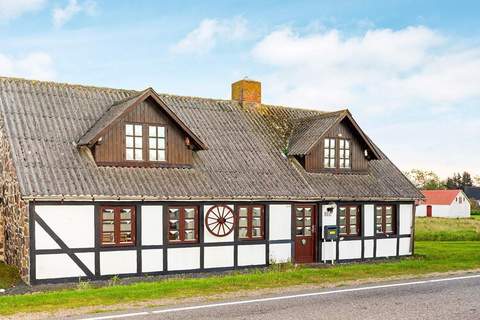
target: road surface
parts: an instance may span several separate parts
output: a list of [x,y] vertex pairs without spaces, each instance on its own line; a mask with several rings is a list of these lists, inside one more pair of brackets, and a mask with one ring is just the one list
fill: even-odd
[[303,320],[314,319],[342,320],[365,319],[397,319],[406,320],[410,319],[441,320],[462,319],[480,320],[480,274],[467,274],[448,278],[438,278],[379,283],[374,284],[321,290],[290,293],[286,295],[267,296],[252,298],[244,300],[232,300],[200,305],[188,305],[150,309],[135,310],[108,314],[99,314],[74,318],[86,320],[133,319],[147,320],[162,319],[180,319],[184,320],[223,319],[229,320],[252,319],[264,319],[268,320],[299,319]]

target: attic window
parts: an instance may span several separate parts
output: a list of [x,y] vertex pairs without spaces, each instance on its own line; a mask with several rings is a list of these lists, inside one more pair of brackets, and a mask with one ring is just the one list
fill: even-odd
[[143,160],[143,147],[142,149],[143,141],[143,136],[142,132],[143,130],[142,125],[136,124],[126,124],[125,128],[126,144],[126,152],[125,156],[126,160],[134,160],[139,161]]
[[335,160],[335,147],[336,139],[326,138],[324,141],[324,167],[327,168],[334,168],[336,167]]
[[148,139],[149,147],[149,161],[166,161],[166,130],[164,126],[149,126],[149,141]]
[[348,169],[351,167],[350,154],[350,141],[346,139],[339,139],[339,165],[341,169]]

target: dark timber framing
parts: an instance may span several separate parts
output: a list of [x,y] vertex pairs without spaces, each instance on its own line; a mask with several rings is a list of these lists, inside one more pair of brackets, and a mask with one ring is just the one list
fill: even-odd
[[[315,255],[317,262],[322,262],[322,246],[323,242],[322,231],[322,206],[333,202],[315,201],[290,201],[286,202],[264,201],[232,201],[228,202],[206,201],[191,202],[179,201],[133,201],[129,202],[101,201],[31,201],[29,205],[30,229],[30,278],[31,284],[50,283],[56,283],[78,281],[78,277],[50,279],[36,279],[36,256],[46,254],[67,254],[87,276],[79,278],[95,280],[108,279],[113,275],[101,275],[100,264],[100,252],[112,251],[135,250],[137,255],[136,273],[126,274],[121,274],[120,277],[151,275],[177,274],[194,272],[225,271],[240,268],[262,267],[270,265],[270,245],[287,243],[291,244],[291,258],[295,257],[295,229],[294,221],[291,221],[291,239],[270,240],[270,205],[275,204],[291,205],[293,211],[295,204],[315,205],[317,236],[317,243]],[[380,259],[396,258],[400,257],[399,244],[401,238],[412,238],[413,234],[399,235],[400,209],[400,204],[410,204],[415,211],[415,204],[409,201],[391,202],[351,201],[336,201],[337,209],[342,205],[356,205],[361,206],[361,237],[345,237],[336,241],[336,259],[337,263],[357,261],[368,261],[376,258],[377,239],[396,239],[396,253],[389,258],[381,257]],[[204,243],[204,205],[234,205],[234,213],[237,205],[263,205],[265,209],[264,216],[264,239],[260,240],[238,241],[238,229],[236,225],[233,233],[234,237],[233,241]],[[69,248],[41,218],[35,213],[35,207],[43,205],[94,205],[95,240],[93,248]],[[100,207],[114,205],[131,206],[135,207],[136,215],[136,237],[134,245],[122,247],[102,247],[100,243]],[[168,243],[168,215],[166,210],[167,206],[198,206],[198,243]],[[374,228],[374,236],[364,236],[365,227],[364,218],[366,205],[374,205],[389,204],[395,206],[397,227],[396,233],[387,237],[376,235],[375,230],[375,211],[373,220]],[[142,245],[142,206],[162,206],[163,245]],[[200,268],[192,270],[168,271],[168,248],[200,247]],[[221,246],[233,246],[234,254],[234,262],[233,267],[205,268],[204,253],[204,247],[218,247]],[[238,245],[254,245],[260,244],[265,245],[265,265],[260,265],[239,267],[238,262]],[[156,272],[142,272],[142,250],[163,249],[163,270]],[[339,243],[343,241],[358,241],[361,240],[361,259],[343,260],[339,259]],[[52,237],[61,249],[50,249],[36,250],[35,241],[35,221]],[[94,252],[95,259],[94,270],[90,270],[75,254],[85,252]],[[374,240],[373,258],[365,258],[365,240]],[[338,226],[339,215],[337,211],[337,224]],[[414,228],[412,221],[412,233]]]

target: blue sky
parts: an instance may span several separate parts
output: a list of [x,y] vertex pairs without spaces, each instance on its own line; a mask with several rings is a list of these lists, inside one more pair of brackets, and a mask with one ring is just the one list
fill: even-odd
[[0,0],[0,75],[14,76],[113,87],[142,89],[151,85],[159,92],[208,97],[229,98],[231,83],[246,76],[263,82],[263,102],[327,110],[332,110],[348,107],[366,132],[402,170],[417,168],[434,170],[443,177],[464,169],[480,176],[480,131],[478,122],[480,115],[480,1],[205,1]]

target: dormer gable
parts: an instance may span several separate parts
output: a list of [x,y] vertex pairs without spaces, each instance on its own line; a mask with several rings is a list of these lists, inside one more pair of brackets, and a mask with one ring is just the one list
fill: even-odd
[[376,148],[371,141],[360,128],[348,110],[341,110],[341,111],[322,114],[307,118],[297,120],[289,140],[288,155],[296,157],[308,172],[332,172],[341,173],[367,171],[369,161],[381,159],[380,155]]
[[159,166],[184,167],[192,165],[192,152],[199,150],[206,150],[207,147],[168,106],[151,87],[139,93],[134,94],[120,101],[114,102],[84,135],[78,140],[78,146],[85,146],[91,149],[97,164],[107,166]]

